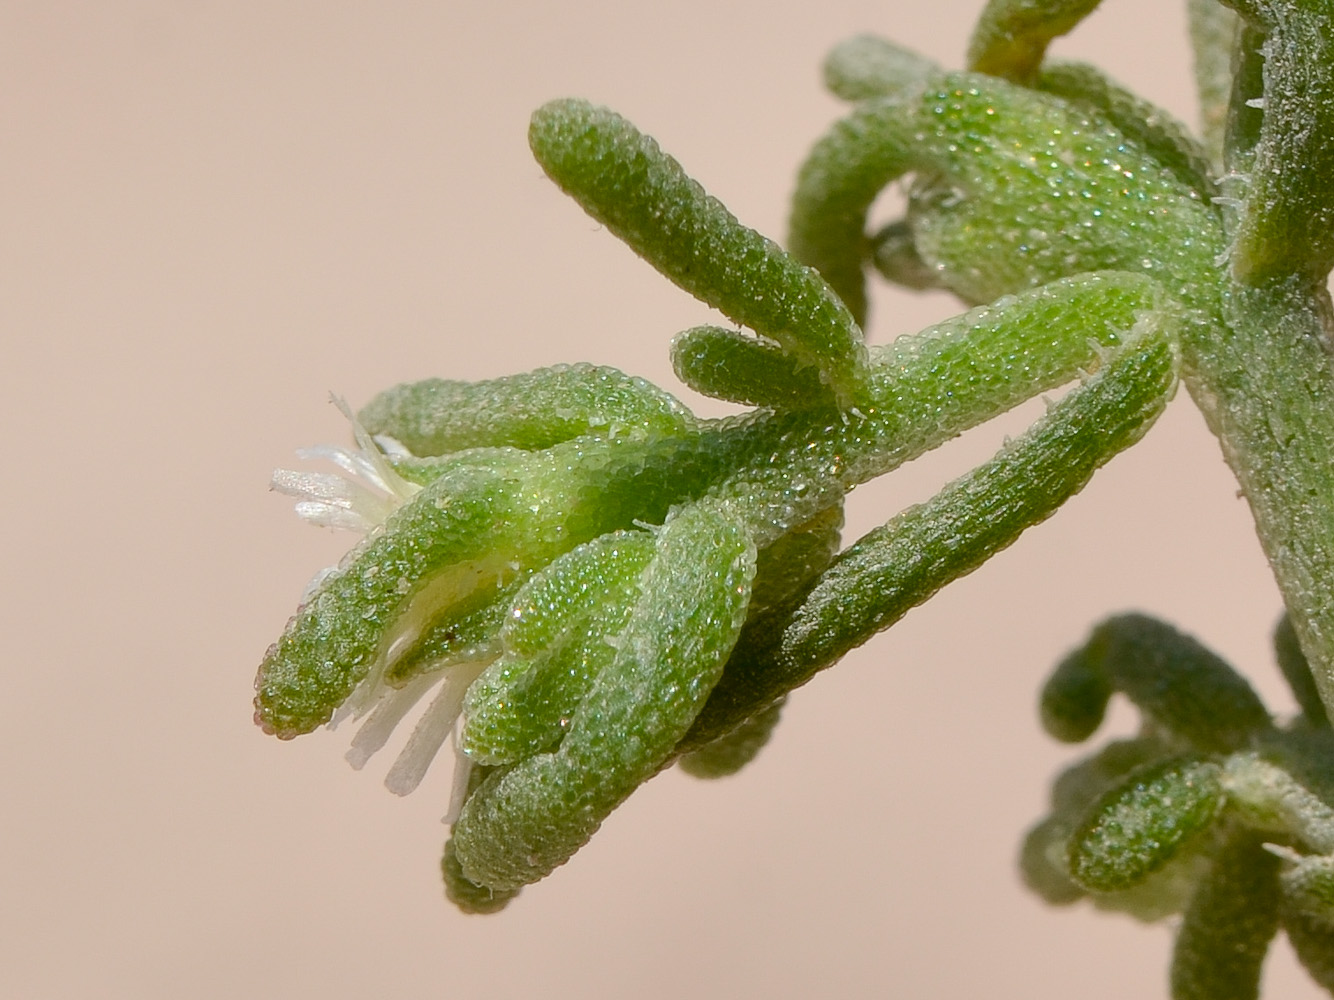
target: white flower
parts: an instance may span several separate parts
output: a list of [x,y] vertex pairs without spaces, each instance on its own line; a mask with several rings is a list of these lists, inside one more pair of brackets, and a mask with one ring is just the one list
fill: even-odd
[[332,395],[331,400],[350,421],[357,446],[356,450],[327,444],[297,451],[298,458],[312,460],[326,460],[342,469],[342,474],[306,472],[283,469],[274,470],[270,488],[298,500],[295,506],[298,516],[314,524],[335,528],[368,532],[384,522],[394,510],[418,491],[420,486],[407,481],[396,472],[388,460],[388,453],[406,453],[390,438],[373,439],[360,424],[344,400]]
[[[325,445],[297,450],[301,459],[328,461],[342,470],[338,474],[277,469],[272,475],[271,489],[296,499],[295,512],[304,520],[320,526],[369,533],[380,527],[396,509],[422,489],[397,473],[389,459],[410,454],[390,437],[372,438],[340,396],[329,397],[351,424],[357,448]],[[353,738],[345,758],[358,771],[387,741],[398,724],[426,694],[438,685],[440,689],[426,709],[384,781],[388,789],[401,796],[415,789],[454,728],[461,710],[464,693],[486,664],[468,663],[421,674],[400,689],[383,681],[387,656],[383,656],[327,725],[334,729],[344,718],[364,719]],[[466,758],[456,752],[455,786],[447,822],[461,803],[470,767]],[[300,598],[303,604],[338,567],[327,567],[315,575]]]

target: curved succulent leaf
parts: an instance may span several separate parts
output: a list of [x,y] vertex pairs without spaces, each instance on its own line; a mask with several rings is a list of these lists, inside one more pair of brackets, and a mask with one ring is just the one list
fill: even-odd
[[924,131],[922,167],[937,171],[941,178],[918,186],[910,209],[920,255],[939,269],[944,283],[967,300],[980,301],[1076,272],[1108,268],[1141,272],[1168,280],[1189,305],[1216,309],[1214,260],[1224,247],[1220,220],[1214,209],[1153,156],[1093,108],[977,75],[949,75],[924,95],[918,118]]
[[698,713],[720,675],[743,622],[755,566],[755,549],[745,526],[712,505],[698,504],[680,509],[657,533],[653,559],[640,578],[640,594],[621,633],[613,637],[617,655],[601,672],[575,712],[564,737],[555,752],[539,754],[487,779],[465,803],[453,833],[462,875],[475,884],[506,891],[540,879],[566,860],[590,837],[610,811],[663,765]]
[[1166,111],[1118,84],[1096,67],[1083,63],[1059,62],[1044,65],[1036,81],[1036,88],[1091,108],[1102,114],[1117,129],[1170,171],[1183,184],[1206,201],[1217,194],[1217,185],[1211,174],[1207,152],[1185,126]]
[[577,364],[556,366],[505,377],[473,382],[435,379],[403,384],[378,394],[359,412],[358,419],[371,434],[391,436],[416,456],[437,456],[472,448],[509,446],[532,451],[585,435],[642,438],[683,433],[693,425],[693,415],[673,397],[647,381],[604,366]]
[[1022,81],[1031,79],[1041,64],[1047,47],[1053,39],[1070,31],[1098,6],[1099,0],[989,0],[980,17],[969,44],[967,57],[969,68],[975,71]]
[[804,409],[819,405],[827,399],[817,369],[801,366],[777,345],[722,328],[706,326],[684,331],[672,340],[671,351],[672,366],[681,381],[702,394],[737,403],[781,409]]
[[913,92],[920,89],[928,77],[939,72],[937,64],[888,40],[873,35],[860,35],[840,43],[829,53],[823,65],[823,76],[826,87],[836,96],[850,102]]
[[639,593],[639,578],[655,553],[653,536],[646,531],[611,533],[571,550],[531,577],[514,598],[499,638],[504,651],[470,687],[464,706],[465,721],[460,734],[460,749],[478,764],[496,765],[516,762],[556,744],[599,672],[613,660],[616,651],[607,639],[621,631]]
[[1049,735],[1064,742],[1082,742],[1094,733],[1102,723],[1109,702],[1114,690],[1105,670],[1094,664],[1081,648],[1066,656],[1045,683],[1040,696],[1040,716],[1044,728]]
[[852,315],[819,275],[762,235],[742,225],[721,203],[704,192],[658,144],[617,114],[582,101],[568,100],[549,103],[534,114],[528,136],[535,156],[549,175],[593,216],[676,284],[737,322],[778,343],[799,362],[815,366],[827,385],[844,404],[863,399],[868,372],[863,336]]
[[[918,93],[864,101],[816,144],[800,172],[793,204],[790,244],[797,255],[820,270],[859,317],[865,314],[862,264],[871,251],[866,234],[868,211],[881,189],[908,171],[920,175],[909,212],[919,255],[947,286],[967,301],[981,302],[1078,272],[1105,269],[1138,271],[1168,279],[1185,293],[1189,303],[1217,311],[1214,260],[1224,249],[1221,221],[1213,208],[1138,141],[1124,133],[1092,102],[1090,86],[1084,86],[1082,104],[978,74],[943,74],[931,77]],[[1146,139],[1164,146],[1179,165],[1178,149],[1167,141],[1165,128],[1140,128]],[[1110,92],[1102,97],[1111,108],[1122,107]]]
[[1137,613],[1110,618],[1096,628],[1087,643],[1063,660],[1043,692],[1043,719],[1073,734],[1092,723],[1091,733],[1111,691],[1123,691],[1151,720],[1205,752],[1228,752],[1248,745],[1256,735],[1273,728],[1269,713],[1248,683],[1223,660],[1189,636],[1156,619]]
[[1072,392],[1029,431],[986,464],[948,486],[931,501],[907,511],[865,536],[840,556],[797,613],[785,639],[785,653],[803,664],[827,664],[889,625],[950,580],[962,575],[1013,541],[1027,527],[1038,522],[1085,485],[1093,471],[1121,449],[1138,440],[1169,399],[1175,385],[1173,348],[1166,340],[1151,336],[1107,360],[1106,367]]

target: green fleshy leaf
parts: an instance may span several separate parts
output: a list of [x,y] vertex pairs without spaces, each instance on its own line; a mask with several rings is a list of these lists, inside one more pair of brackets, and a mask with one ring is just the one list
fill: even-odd
[[1216,258],[1225,247],[1218,213],[1171,170],[1088,103],[1076,103],[977,74],[950,74],[932,78],[921,95],[865,101],[815,145],[801,170],[793,203],[790,245],[799,258],[817,267],[860,318],[866,314],[863,263],[872,250],[865,234],[869,209],[882,188],[906,172],[918,171],[920,179],[909,206],[918,255],[945,285],[967,301],[981,302],[1083,271],[1106,269],[1138,271],[1163,278],[1192,304],[1217,311]]
[[[679,442],[579,438],[540,452],[482,448],[446,461],[427,485],[402,505],[316,589],[263,660],[256,682],[256,722],[267,731],[288,739],[325,723],[361,682],[377,687],[387,676],[400,676],[395,660],[412,652],[424,635],[441,630],[471,628],[473,615],[503,587],[581,543],[639,520],[659,521],[673,502],[688,497],[718,475],[718,467],[699,454],[672,464]],[[666,450],[666,467],[648,462],[656,447]]]
[[828,90],[839,98],[851,102],[912,92],[921,88],[928,77],[940,71],[935,63],[890,41],[871,35],[859,35],[837,45],[826,58],[823,67],[824,83]]
[[755,685],[751,672],[755,665],[771,662],[777,653],[785,625],[838,552],[843,521],[843,504],[838,504],[823,511],[758,552],[757,568],[747,619],[722,677],[692,728],[676,750],[685,755],[712,746],[786,698],[784,693]]
[[529,135],[534,154],[546,172],[593,216],[673,282],[738,323],[775,342],[800,363],[814,366],[833,393],[845,404],[862,400],[866,392],[867,360],[862,334],[850,312],[817,274],[762,235],[740,224],[720,202],[706,194],[655,142],[615,113],[578,100],[548,103],[534,114]]
[[511,611],[500,637],[504,652],[470,687],[464,705],[465,722],[460,735],[460,747],[472,760],[489,765],[514,763],[556,744],[599,672],[614,660],[615,650],[607,639],[622,631],[638,593],[639,578],[654,555],[654,541],[650,532],[615,532],[573,549],[533,576],[510,603]]
[[1232,60],[1240,28],[1239,17],[1217,0],[1188,0],[1189,29],[1194,57],[1193,68],[1200,108],[1201,133],[1210,162],[1215,170],[1222,169],[1224,135],[1232,86]]
[[584,435],[642,438],[679,434],[693,426],[693,416],[680,402],[642,378],[628,376],[613,368],[584,364],[554,366],[507,377],[472,382],[432,379],[404,384],[380,393],[360,411],[358,418],[370,433],[392,437],[417,456],[437,456],[472,448],[508,446],[534,451]]
[[692,328],[677,335],[670,346],[673,367],[680,381],[703,394],[736,403],[783,409],[804,409],[820,405],[827,397],[817,371],[811,367],[801,367],[778,346],[735,331],[709,326]]
[[580,543],[639,521],[658,524],[672,505],[709,494],[745,519],[758,545],[765,545],[840,501],[846,490],[921,454],[989,416],[1069,378],[1093,358],[1096,343],[1115,344],[1143,312],[1157,307],[1160,293],[1154,284],[1135,275],[1087,275],[973,312],[913,338],[902,338],[880,351],[867,411],[841,414],[831,408],[751,416],[703,425],[689,434],[649,440],[579,437],[544,450],[479,449],[437,462],[429,483],[406,503],[318,589],[265,659],[257,685],[257,719],[266,730],[290,737],[323,724],[356,686],[412,647],[426,629],[457,624],[472,595],[534,571]]
[[1262,963],[1278,927],[1278,859],[1263,849],[1260,838],[1250,831],[1241,829],[1234,831],[1214,855],[1213,863],[1188,907],[1176,939],[1171,974],[1173,1000],[1257,1000]]
[[463,876],[475,884],[505,891],[540,879],[570,858],[620,802],[664,764],[715,685],[743,622],[755,567],[755,549],[743,525],[711,504],[696,504],[681,509],[657,532],[654,557],[641,578],[639,597],[622,632],[615,636],[616,654],[578,707],[557,750],[538,755],[486,780],[465,804],[453,833]]
[[1094,733],[1102,723],[1113,689],[1105,671],[1095,666],[1080,649],[1064,658],[1044,685],[1040,698],[1040,714],[1043,726],[1048,734],[1064,742],[1082,742]]
[[[1132,771],[1164,761],[1171,752],[1159,739],[1144,737],[1112,742],[1096,754],[1062,772],[1052,786],[1052,814],[1028,833],[1020,858],[1021,871],[1028,887],[1052,904],[1064,905],[1091,894],[1069,875],[1069,841],[1099,797],[1120,786]],[[1188,845],[1162,867],[1128,889],[1091,893],[1092,902],[1100,909],[1125,913],[1149,923],[1182,910],[1188,901],[1205,858],[1200,851]]]
[[1042,62],[1047,47],[1054,38],[1068,33],[1098,6],[1099,0],[989,0],[980,17],[969,44],[967,60],[970,69],[1023,82],[1032,79]]
[[1272,729],[1270,714],[1248,683],[1225,662],[1201,644],[1167,624],[1142,614],[1127,614],[1111,618],[1096,628],[1087,643],[1064,660],[1054,680],[1101,674],[1111,689],[1122,692],[1157,724],[1202,751],[1224,753],[1249,745],[1256,735]]
[[451,606],[503,581],[523,546],[506,513],[513,511],[516,500],[505,473],[515,465],[512,455],[491,455],[483,465],[456,464],[391,515],[384,529],[351,554],[336,573],[324,579],[265,657],[256,680],[256,720],[266,731],[287,739],[328,722],[333,712],[378,663],[382,668],[388,650],[404,645],[404,638],[415,638]]
[[677,764],[686,773],[701,779],[714,779],[733,775],[752,762],[770,739],[780,719],[783,703],[780,701],[751,717],[729,733],[702,747],[679,758]]
[[912,169],[917,130],[912,119],[917,98],[911,93],[866,102],[837,124],[812,148],[800,169],[790,212],[788,244],[796,258],[817,269],[845,303],[859,323],[866,324],[868,308],[863,263],[870,250],[866,235],[867,217],[872,203],[883,188]]
[[1180,182],[1203,199],[1208,200],[1217,194],[1217,186],[1211,175],[1208,154],[1187,128],[1166,111],[1116,83],[1094,66],[1081,63],[1050,63],[1044,66],[1036,82],[1037,88],[1098,111],[1118,130],[1171,172]]
[[939,270],[943,283],[968,301],[982,301],[1076,272],[1110,268],[1147,273],[1172,286],[1188,305],[1216,308],[1216,258],[1225,248],[1217,212],[1153,156],[1093,108],[983,77],[962,74],[949,76],[925,95],[919,115],[925,131],[923,160],[942,176],[915,189],[909,208],[920,255]]
[[1013,542],[1024,529],[1046,518],[1086,483],[1095,470],[1121,449],[1137,441],[1161,411],[1174,388],[1174,353],[1167,342],[1151,336],[1109,359],[1103,369],[1070,394],[1031,429],[984,466],[944,488],[933,500],[908,510],[866,535],[839,557],[794,618],[784,640],[785,656],[813,670],[836,660],[946,585]]
[[[1152,297],[1139,300],[1143,308],[1133,343],[1107,356],[1101,369],[986,465],[946,487],[934,500],[904,512],[845,551],[810,593],[774,642],[739,649],[695,733],[708,740],[720,735],[888,626],[943,587],[1014,541],[1023,530],[1050,515],[1116,452],[1137,440],[1161,411],[1175,386],[1175,353],[1163,333],[1174,324],[1172,313],[1152,311]],[[1054,307],[1073,286],[1050,298],[1041,289],[997,306],[995,330],[1009,330],[1011,347],[1028,330],[1050,338],[1064,324]],[[1088,307],[1078,320],[1085,324],[1101,313],[1105,320],[1132,301],[1110,297],[1093,306],[1099,292],[1125,294],[1131,288],[1081,282],[1081,293],[1068,301]],[[926,359],[917,346],[902,338],[888,347],[905,351],[905,371]],[[973,314],[972,334],[984,331],[982,315]],[[951,383],[979,385],[974,378],[963,377]],[[1141,310],[1121,313],[1125,323]],[[980,349],[970,357],[975,363],[985,356]],[[1152,287],[1140,284],[1140,295]]]
[[1131,774],[1123,784],[1102,796],[1072,836],[1068,847],[1070,876],[1090,891],[1107,892],[1130,888],[1164,866],[1186,842],[1204,832],[1216,819],[1225,801],[1218,764],[1195,758],[1179,758],[1152,765]]

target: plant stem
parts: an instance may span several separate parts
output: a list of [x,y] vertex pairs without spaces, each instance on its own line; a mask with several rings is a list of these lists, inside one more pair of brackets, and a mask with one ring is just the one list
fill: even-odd
[[1331,363],[1334,329],[1328,293],[1297,278],[1256,287],[1234,282],[1224,294],[1222,306],[1229,329],[1220,332],[1192,326],[1183,331],[1183,362],[1188,388],[1220,443],[1256,519],[1257,531],[1328,709],[1334,705],[1334,595],[1328,583],[1334,579],[1334,368]]

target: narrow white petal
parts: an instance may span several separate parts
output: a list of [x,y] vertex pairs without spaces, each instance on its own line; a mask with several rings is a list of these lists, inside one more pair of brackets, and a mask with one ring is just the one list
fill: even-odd
[[466,799],[466,795],[472,772],[475,765],[471,758],[461,752],[458,739],[459,731],[456,725],[452,742],[454,753],[454,769],[451,793],[447,810],[441,821],[447,825],[451,825],[457,820]]
[[375,523],[367,519],[361,512],[319,501],[300,501],[295,506],[295,511],[300,518],[318,526],[365,532],[374,527]]
[[416,789],[450,733],[461,711],[464,696],[468,687],[484,668],[485,664],[462,664],[448,669],[440,690],[419,721],[404,749],[386,776],[385,785],[393,793],[402,796]]
[[360,423],[346,401],[335,395],[331,395],[331,400],[347,418],[352,426],[354,437],[362,455],[373,466],[376,484],[401,500],[407,499],[420,490],[421,487],[402,478],[394,469],[371,436]]
[[369,759],[385,745],[393,731],[411,709],[442,678],[437,674],[427,674],[417,677],[400,689],[387,689],[382,697],[354,735],[345,757],[354,769],[360,770]]
[[330,473],[314,473],[283,469],[276,469],[271,476],[271,489],[300,500],[313,500],[329,502],[340,501],[342,506],[350,507],[357,487],[347,479]]

